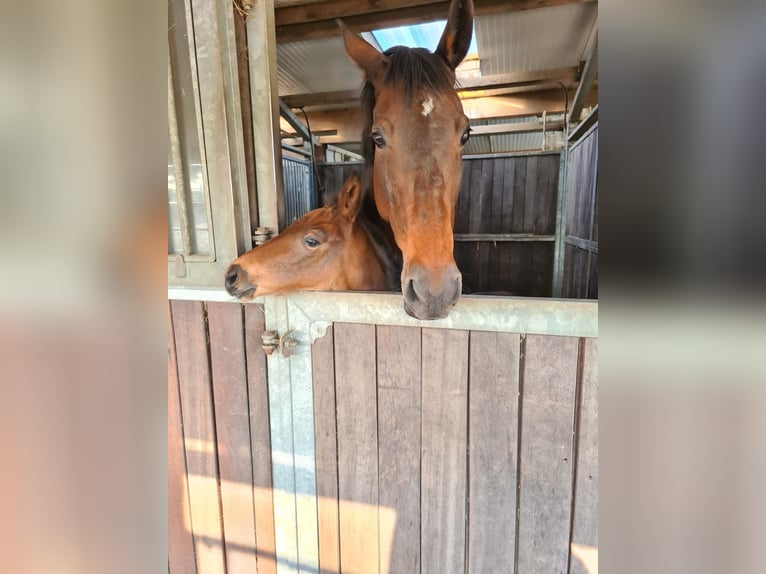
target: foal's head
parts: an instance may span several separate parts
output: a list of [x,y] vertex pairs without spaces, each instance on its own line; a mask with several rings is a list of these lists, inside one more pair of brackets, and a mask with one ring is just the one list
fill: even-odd
[[471,0],[452,0],[449,19],[436,51],[396,47],[382,53],[341,24],[346,51],[367,76],[362,96],[364,109],[363,145],[368,166],[371,170],[375,201],[380,215],[391,224],[396,241],[403,254],[402,288],[406,313],[421,319],[444,318],[461,294],[461,276],[453,257],[453,226],[461,173],[461,150],[468,138],[469,123],[455,90],[455,69],[467,53],[472,35],[473,5]]
[[316,209],[297,220],[278,236],[234,260],[225,274],[225,287],[230,294],[246,301],[256,296],[303,290],[319,291],[326,290],[386,290],[387,286],[383,270],[373,248],[372,244],[358,218],[362,204],[362,191],[358,175],[352,174],[344,184],[335,206]]

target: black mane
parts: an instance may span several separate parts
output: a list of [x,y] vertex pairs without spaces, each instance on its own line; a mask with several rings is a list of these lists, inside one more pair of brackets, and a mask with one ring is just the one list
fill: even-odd
[[401,252],[396,244],[390,224],[381,218],[375,204],[372,190],[368,189],[364,193],[363,203],[358,220],[371,243],[386,278],[387,289],[391,291],[401,291],[401,276],[403,264],[403,260]]

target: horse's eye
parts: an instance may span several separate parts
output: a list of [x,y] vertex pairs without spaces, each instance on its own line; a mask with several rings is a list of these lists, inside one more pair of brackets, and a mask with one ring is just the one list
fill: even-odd
[[304,245],[312,249],[317,247],[321,244],[318,240],[313,237],[309,236],[308,236],[304,238]]
[[465,145],[469,138],[471,129],[469,127],[463,134],[461,137],[460,142],[461,145]]
[[379,133],[378,134],[377,132],[372,134],[372,139],[376,147],[381,148],[383,148],[386,144],[385,138]]

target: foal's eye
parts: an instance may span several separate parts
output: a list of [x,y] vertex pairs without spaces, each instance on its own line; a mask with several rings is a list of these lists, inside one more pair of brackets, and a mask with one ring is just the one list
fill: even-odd
[[461,145],[465,145],[469,138],[471,129],[469,127],[463,134],[461,137],[460,142]]
[[379,148],[383,148],[386,144],[385,138],[379,133],[375,132],[371,135],[374,145]]
[[304,238],[304,245],[312,249],[317,247],[321,244],[318,240],[313,237],[309,236],[308,236]]

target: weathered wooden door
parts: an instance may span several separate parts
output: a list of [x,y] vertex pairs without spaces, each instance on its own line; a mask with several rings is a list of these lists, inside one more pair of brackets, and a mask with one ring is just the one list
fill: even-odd
[[176,290],[169,310],[169,568],[171,572],[346,573],[515,573],[592,572],[584,566],[597,552],[597,449],[596,302],[464,297],[446,320],[422,323],[403,314],[400,295],[348,293],[296,294],[243,305],[218,292]]
[[445,321],[420,322],[403,314],[399,294],[302,294],[265,298],[265,328],[275,331],[289,357],[276,349],[268,359],[268,378],[276,555],[278,572],[405,573],[568,572],[588,572],[571,554],[597,547],[596,302],[492,298],[464,298]]

